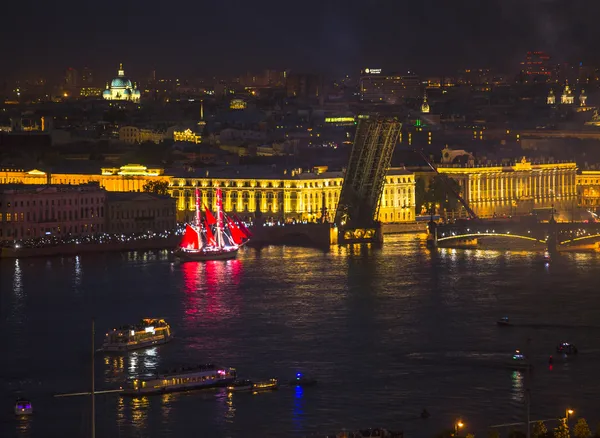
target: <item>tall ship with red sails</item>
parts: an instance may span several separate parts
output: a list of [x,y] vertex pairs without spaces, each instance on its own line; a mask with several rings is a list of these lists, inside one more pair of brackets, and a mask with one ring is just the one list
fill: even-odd
[[241,220],[235,216],[231,217],[224,212],[222,206],[222,191],[217,187],[216,194],[216,216],[204,205],[204,218],[202,218],[198,189],[196,189],[196,216],[194,224],[186,224],[184,235],[175,253],[180,259],[200,261],[232,259],[236,257],[240,247],[247,243],[252,234]]

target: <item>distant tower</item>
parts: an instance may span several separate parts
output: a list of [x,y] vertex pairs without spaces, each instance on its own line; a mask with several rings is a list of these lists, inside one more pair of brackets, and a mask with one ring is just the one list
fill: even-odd
[[424,113],[429,113],[430,111],[430,107],[427,101],[427,94],[425,89],[423,97],[423,102],[421,106],[421,112]]
[[200,120],[198,123],[198,124],[202,129],[206,124],[206,122],[204,120],[204,109],[203,100],[201,100],[200,111]]
[[580,105],[581,107],[585,107],[586,106],[587,96],[585,93],[585,90],[582,89],[579,98]]
[[569,105],[574,103],[574,98],[573,93],[569,86],[567,81],[562,95],[561,96],[561,104],[567,104]]
[[550,91],[547,97],[547,104],[550,105],[555,105],[556,101],[556,98],[553,89],[550,89]]

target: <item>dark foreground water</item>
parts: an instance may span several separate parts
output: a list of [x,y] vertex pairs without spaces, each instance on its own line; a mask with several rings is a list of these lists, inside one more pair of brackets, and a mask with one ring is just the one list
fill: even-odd
[[[405,431],[407,436],[430,437],[462,416],[468,430],[484,436],[489,425],[524,420],[524,375],[502,367],[514,348],[523,348],[529,337],[537,366],[532,375],[532,419],[560,417],[569,406],[587,418],[593,429],[600,419],[600,295],[600,257],[593,255],[565,255],[548,267],[540,254],[502,251],[448,250],[432,253],[414,236],[389,237],[383,249],[335,248],[329,254],[310,249],[272,247],[261,250],[245,249],[235,261],[173,264],[164,253],[142,253],[87,255],[83,257],[0,261],[0,437],[90,437],[90,397],[53,398],[53,394],[90,389],[91,316],[96,317],[97,345],[107,329],[148,316],[163,316],[171,323],[177,337],[171,344],[122,356],[96,356],[96,389],[111,389],[135,373],[196,363],[214,362],[237,367],[242,376],[288,380],[298,371],[310,372],[320,380],[318,386],[302,390],[285,387],[276,392],[257,395],[242,393],[229,397],[221,389],[127,400],[114,394],[97,396],[97,437],[297,437],[376,425]],[[580,357],[549,369],[547,359],[561,339],[577,344]],[[28,420],[17,420],[13,415],[14,400],[21,394],[32,400],[36,413]],[[495,320],[507,314],[518,326],[510,328],[496,327]],[[416,419],[425,406],[432,415],[428,420]]]

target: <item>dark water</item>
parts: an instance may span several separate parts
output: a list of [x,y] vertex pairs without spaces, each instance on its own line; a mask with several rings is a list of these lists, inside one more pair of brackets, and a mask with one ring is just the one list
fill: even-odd
[[[317,376],[319,385],[301,390],[284,387],[275,393],[226,395],[221,389],[131,400],[111,394],[97,396],[97,437],[297,437],[376,425],[405,431],[408,436],[429,437],[462,417],[469,431],[484,435],[489,425],[524,420],[524,375],[501,366],[515,348],[523,348],[530,337],[536,367],[532,375],[532,419],[560,417],[569,406],[587,418],[593,429],[600,416],[600,295],[600,258],[595,255],[567,255],[546,267],[541,254],[502,251],[444,250],[432,254],[415,236],[390,237],[382,250],[337,247],[329,253],[308,249],[272,247],[263,250],[245,249],[236,261],[172,264],[165,253],[134,253],[0,262],[1,305],[0,310],[0,437],[90,437],[90,397],[54,398],[52,394],[90,389],[91,316],[96,316],[97,344],[107,329],[148,316],[163,316],[171,323],[177,337],[171,344],[123,356],[96,356],[96,389],[116,388],[129,376],[149,370],[169,368],[187,364],[213,362],[236,367],[243,377],[290,379],[299,369]],[[562,339],[576,344],[581,352],[576,359],[547,368],[547,358]],[[22,393],[33,402],[35,413],[29,420],[16,420],[13,415],[14,400]],[[496,327],[495,320],[506,314],[518,325],[510,328]],[[425,406],[432,415],[428,420],[415,419]]]

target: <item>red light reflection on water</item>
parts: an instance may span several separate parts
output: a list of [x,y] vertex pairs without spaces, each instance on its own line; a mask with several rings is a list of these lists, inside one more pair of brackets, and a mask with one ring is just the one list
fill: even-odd
[[223,319],[234,316],[238,313],[239,297],[237,287],[240,282],[243,267],[239,260],[231,260],[227,261],[189,262],[182,264],[183,281],[185,296],[185,313],[187,322],[200,323],[204,321],[211,321]]

